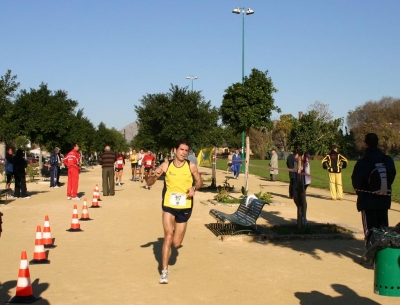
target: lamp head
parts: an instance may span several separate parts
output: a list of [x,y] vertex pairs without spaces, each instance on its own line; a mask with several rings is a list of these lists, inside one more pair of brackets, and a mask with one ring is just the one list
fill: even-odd
[[235,14],[240,14],[240,8],[238,7],[236,8],[231,12]]
[[196,77],[195,75],[194,79],[198,79],[197,75]]
[[190,76],[187,76],[186,79],[190,79]]
[[248,9],[246,12],[246,15],[249,15],[254,14],[254,10],[253,10],[249,8]]

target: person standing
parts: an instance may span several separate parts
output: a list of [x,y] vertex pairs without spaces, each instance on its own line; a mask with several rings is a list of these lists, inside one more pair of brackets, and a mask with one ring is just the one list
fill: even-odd
[[121,186],[122,176],[125,163],[125,160],[123,155],[122,152],[119,152],[115,163],[116,181],[116,185]]
[[[155,164],[155,157],[152,155],[150,150],[148,150],[142,161],[144,167],[145,181],[149,176],[150,175],[151,177]],[[146,183],[147,184],[143,187],[146,189],[150,190],[150,186]]]
[[[13,152],[12,148],[9,147],[7,150],[6,155],[5,167],[6,177],[6,189],[11,189],[11,182],[13,178],[14,174],[13,161]],[[13,195],[9,194],[6,194],[6,198],[13,198]]]
[[114,177],[114,165],[117,159],[115,153],[111,151],[110,146],[106,146],[104,150],[104,153],[100,156],[99,161],[99,163],[102,167],[102,184],[103,196],[114,196],[115,192]]
[[329,154],[326,155],[322,161],[323,168],[329,171],[329,175],[330,185],[331,199],[334,200],[338,199],[343,201],[343,192],[342,181],[341,170],[347,168],[348,160],[344,156],[338,153],[338,147],[335,145],[333,145]]
[[144,172],[143,162],[142,162],[145,155],[143,149],[140,149],[138,155],[138,163],[139,173],[139,177],[141,181],[142,182],[143,182],[143,178]]
[[15,197],[17,198],[30,199],[30,195],[29,197],[27,193],[26,180],[26,173],[27,163],[25,159],[23,157],[23,152],[20,148],[16,151],[16,155],[13,158],[13,170],[15,183],[14,196]]
[[275,181],[276,177],[276,176],[278,173],[278,157],[275,149],[272,149],[271,152],[271,159],[269,164],[270,168],[270,181]]
[[171,246],[177,248],[181,246],[187,227],[187,223],[191,216],[193,208],[193,198],[197,189],[199,189],[203,184],[196,164],[189,162],[186,160],[190,147],[189,141],[181,140],[176,142],[174,149],[175,157],[172,161],[162,163],[156,170],[154,175],[147,177],[146,181],[149,186],[153,185],[160,176],[165,173],[164,187],[162,193],[162,220],[164,231],[164,239],[162,249],[162,270],[159,282],[161,284],[168,284],[168,265],[171,254]]
[[63,163],[68,168],[68,172],[67,195],[67,200],[81,200],[78,196],[78,187],[80,168],[80,154],[78,153],[79,149],[79,144],[75,143],[71,151],[64,156]]
[[187,160],[197,165],[198,165],[198,162],[193,150],[190,150],[188,156],[187,155]]
[[59,155],[59,149],[57,146],[54,150],[53,154],[51,155],[49,163],[50,163],[50,188],[59,188],[58,184],[57,183],[59,175],[60,166],[61,162]]
[[[361,212],[362,222],[365,237],[367,237],[368,230],[375,228],[380,229],[389,226],[388,211],[391,206],[391,185],[393,184],[396,174],[396,170],[394,162],[392,158],[384,154],[378,147],[379,138],[375,133],[368,133],[365,137],[364,141],[365,151],[365,156],[358,161],[354,167],[351,178],[353,187],[356,191],[357,197],[357,210]],[[374,193],[368,182],[372,171],[376,168],[376,163],[383,163],[387,171],[383,182],[386,183],[386,191],[378,193]]]
[[293,151],[287,158],[286,163],[287,167],[289,170],[289,176],[290,180],[289,189],[289,197],[291,200],[294,196],[295,189],[296,185],[296,179],[297,175],[296,173],[297,165],[297,161],[298,153],[295,151]]
[[238,149],[236,149],[235,152],[232,157],[232,167],[235,179],[238,179],[239,176],[242,163],[242,158],[241,154],[240,154]]
[[227,168],[226,172],[227,174],[231,171],[232,163],[233,152],[231,151],[229,151],[229,154],[227,158]]
[[131,164],[132,178],[131,180],[134,181],[136,181],[136,177],[138,166],[138,155],[135,149],[134,149],[130,157]]

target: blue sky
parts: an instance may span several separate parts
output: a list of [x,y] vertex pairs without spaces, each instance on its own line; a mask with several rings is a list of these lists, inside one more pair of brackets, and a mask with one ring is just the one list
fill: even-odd
[[[299,111],[304,111],[316,101],[328,104],[335,118],[346,117],[348,112],[370,100],[378,100],[385,96],[400,98],[399,72],[400,68],[400,0],[275,0],[243,1],[219,0],[175,1],[157,0],[136,1],[114,0],[70,0],[66,1],[0,0],[1,45],[0,50],[0,75],[4,75],[9,68],[17,75],[22,89],[37,88],[41,82],[46,82],[51,90],[67,90],[70,98],[77,100],[87,117],[96,125],[103,121],[108,127],[122,128],[136,119],[134,107],[145,94],[168,92],[170,84],[192,87],[186,76],[195,75],[194,90],[201,90],[205,99],[219,108],[225,89],[233,83],[241,81],[242,68],[242,16],[230,13],[236,7],[250,7],[256,13],[245,17],[245,76],[254,68],[268,72],[278,90],[274,97],[283,114],[291,113],[296,116]],[[279,118],[279,114],[274,113],[272,118]]]

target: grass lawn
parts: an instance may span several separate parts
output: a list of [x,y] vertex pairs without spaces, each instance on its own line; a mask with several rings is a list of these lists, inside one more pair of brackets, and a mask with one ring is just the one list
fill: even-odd
[[[310,164],[312,180],[311,185],[313,187],[329,189],[329,181],[328,172],[322,168],[321,160],[311,160]],[[269,169],[267,168],[270,160],[254,160],[250,159],[250,174],[252,174],[269,179]],[[352,186],[351,179],[352,172],[356,161],[350,161],[346,169],[342,170],[342,180],[344,192],[354,194],[356,194]],[[397,176],[392,186],[393,200],[394,201],[400,202],[400,180]],[[289,175],[287,171],[280,170],[278,175],[275,178],[280,181],[289,182]],[[226,159],[217,160],[217,169],[226,170],[227,164]],[[286,168],[286,160],[278,160],[279,168]],[[395,161],[396,168],[399,172],[400,166],[400,161]],[[264,166],[265,168],[254,167],[256,166]]]

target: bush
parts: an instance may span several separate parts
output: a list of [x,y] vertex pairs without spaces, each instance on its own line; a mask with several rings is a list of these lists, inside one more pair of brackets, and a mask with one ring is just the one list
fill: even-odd
[[26,176],[28,176],[30,182],[34,181],[34,177],[39,175],[39,171],[37,167],[34,167],[30,164],[29,163],[26,169]]

